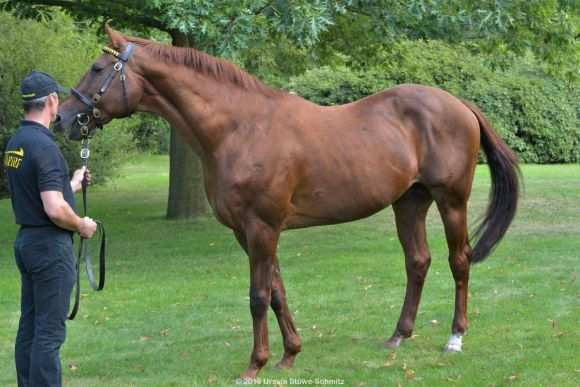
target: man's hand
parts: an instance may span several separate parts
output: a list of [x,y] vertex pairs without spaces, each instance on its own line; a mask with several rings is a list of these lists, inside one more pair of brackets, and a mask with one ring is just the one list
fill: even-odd
[[75,171],[72,178],[70,183],[72,189],[75,193],[79,191],[82,187],[82,185],[83,179],[87,179],[86,180],[87,185],[90,185],[91,181],[91,176],[90,171],[87,167],[83,166],[83,167]]
[[80,236],[86,239],[88,239],[92,238],[92,237],[95,232],[97,228],[97,223],[92,219],[88,217],[84,217],[83,220],[83,225],[79,233]]

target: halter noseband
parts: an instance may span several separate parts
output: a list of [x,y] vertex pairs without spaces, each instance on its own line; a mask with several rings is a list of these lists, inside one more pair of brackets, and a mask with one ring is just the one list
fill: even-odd
[[120,71],[121,73],[120,77],[123,87],[123,96],[126,107],[128,113],[131,113],[128,98],[126,83],[125,63],[128,61],[134,47],[134,43],[128,43],[125,52],[121,54],[117,51],[107,46],[103,47],[103,51],[112,55],[120,60],[114,64],[113,68],[98,92],[90,99],[84,95],[75,88],[71,88],[71,93],[90,109],[86,112],[77,114],[77,121],[81,128],[81,134],[84,139],[88,138],[90,133],[87,125],[89,124],[92,115],[96,121],[96,125],[98,128],[102,128],[100,121],[101,112],[96,106],[101,100],[103,95],[107,90],[116,74]]

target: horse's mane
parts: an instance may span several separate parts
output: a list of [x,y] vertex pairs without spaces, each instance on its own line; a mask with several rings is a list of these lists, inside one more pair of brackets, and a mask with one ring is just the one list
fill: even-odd
[[154,57],[162,60],[168,64],[176,64],[185,66],[212,77],[217,80],[230,82],[237,86],[247,90],[253,90],[261,93],[269,97],[280,96],[282,93],[269,87],[261,82],[256,78],[235,65],[225,60],[214,57],[204,52],[192,48],[171,46],[135,37],[125,36],[125,39],[138,45],[144,48]]

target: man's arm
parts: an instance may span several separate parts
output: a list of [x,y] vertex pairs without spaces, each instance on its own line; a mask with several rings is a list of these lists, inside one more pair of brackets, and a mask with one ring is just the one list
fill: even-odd
[[91,238],[96,230],[97,225],[92,219],[87,217],[83,218],[79,217],[66,201],[63,196],[62,192],[56,191],[45,191],[41,193],[44,210],[51,220],[58,226],[65,229],[79,233],[83,238]]

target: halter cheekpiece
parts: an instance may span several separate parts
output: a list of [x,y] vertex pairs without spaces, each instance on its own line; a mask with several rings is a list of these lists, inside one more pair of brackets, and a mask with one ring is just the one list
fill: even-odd
[[71,93],[76,96],[79,100],[89,108],[87,112],[77,114],[77,122],[81,127],[80,131],[83,139],[87,139],[90,135],[88,125],[92,116],[96,121],[96,127],[102,128],[100,121],[101,112],[96,106],[102,99],[103,94],[106,92],[116,74],[120,72],[119,78],[123,86],[123,97],[127,111],[131,114],[128,97],[127,88],[125,81],[126,79],[125,64],[128,61],[134,47],[134,43],[128,43],[125,52],[121,53],[107,46],[103,47],[103,51],[116,57],[120,60],[114,64],[113,68],[97,93],[89,99],[75,88],[71,88]]

